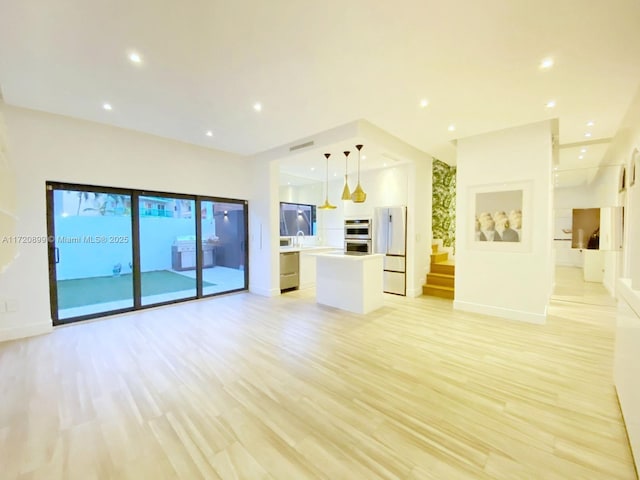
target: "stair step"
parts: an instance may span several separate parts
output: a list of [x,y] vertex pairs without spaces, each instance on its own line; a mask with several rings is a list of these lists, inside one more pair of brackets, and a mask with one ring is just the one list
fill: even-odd
[[446,262],[441,262],[439,263],[432,263],[430,267],[431,273],[445,274],[450,275],[455,275],[455,264]]
[[434,254],[438,252],[438,248],[439,248],[438,244],[432,244],[431,249],[432,247],[432,254]]
[[436,285],[441,286],[454,287],[455,283],[455,276],[450,274],[434,273],[427,273],[427,285]]
[[448,258],[448,252],[442,252],[440,253],[434,253],[430,255],[432,264],[434,263],[443,262],[447,260]]
[[434,285],[423,285],[422,290],[423,288],[423,294],[426,295],[441,297],[441,298],[454,299],[454,289],[451,287],[442,286]]

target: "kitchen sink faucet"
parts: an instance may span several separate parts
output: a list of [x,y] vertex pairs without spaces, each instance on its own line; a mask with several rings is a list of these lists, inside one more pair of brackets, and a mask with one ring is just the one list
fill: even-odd
[[304,236],[304,232],[300,230],[296,233],[296,243],[298,247],[302,247]]

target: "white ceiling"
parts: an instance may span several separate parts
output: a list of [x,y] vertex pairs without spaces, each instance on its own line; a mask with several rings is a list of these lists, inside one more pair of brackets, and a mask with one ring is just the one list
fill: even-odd
[[[613,137],[640,81],[640,3],[636,0],[399,0],[392,2],[358,0],[313,2],[297,0],[126,0],[97,1],[77,0],[0,0],[0,82],[6,103],[101,122],[241,154],[257,153],[359,119],[367,120],[421,150],[450,163],[455,163],[454,139],[551,118],[559,118],[560,144],[582,142],[588,129],[594,139]],[[538,68],[541,59],[550,55],[556,63],[546,72]],[[140,53],[144,62],[134,66],[126,56],[132,49]],[[551,98],[558,103],[552,110],[544,106]],[[254,111],[253,104],[258,101],[264,106],[261,112]],[[419,107],[421,98],[429,99],[429,107]],[[104,101],[114,106],[112,111],[102,110]],[[446,129],[452,122],[457,126],[453,133]]]
[[[318,148],[306,149],[297,154],[287,156],[279,162],[280,166],[280,185],[302,185],[317,182],[324,182],[327,178],[331,181],[338,179],[342,181],[347,170],[351,182],[355,182],[358,170],[358,152],[354,145],[362,144],[360,164],[360,172],[371,170],[392,167],[408,162],[396,154],[390,153],[376,144],[356,138],[339,142]],[[327,161],[324,152],[332,154]],[[348,156],[343,155],[346,150],[350,152]]]

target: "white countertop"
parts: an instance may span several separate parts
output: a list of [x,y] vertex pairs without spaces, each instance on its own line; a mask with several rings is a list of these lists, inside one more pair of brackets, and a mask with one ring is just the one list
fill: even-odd
[[360,255],[346,254],[341,250],[330,252],[321,252],[316,254],[317,257],[333,258],[348,261],[362,262],[364,261],[371,260],[384,257],[384,254],[372,254]]
[[280,253],[299,252],[307,252],[311,253],[316,252],[324,252],[336,250],[343,252],[336,247],[328,246],[310,245],[308,246],[302,246],[300,247],[296,246],[284,247],[280,247]]

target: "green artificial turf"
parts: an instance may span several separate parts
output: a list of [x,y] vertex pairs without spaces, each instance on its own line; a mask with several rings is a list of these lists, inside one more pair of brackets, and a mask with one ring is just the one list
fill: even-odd
[[[58,309],[64,309],[129,299],[133,299],[133,281],[132,274],[124,274],[117,276],[84,278],[80,279],[62,280],[57,282],[58,296]],[[195,278],[189,278],[171,271],[161,270],[160,271],[142,272],[142,297],[186,290],[193,289],[195,294],[196,282]],[[215,286],[215,284],[203,281],[203,287]]]

